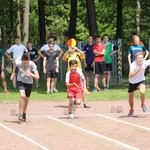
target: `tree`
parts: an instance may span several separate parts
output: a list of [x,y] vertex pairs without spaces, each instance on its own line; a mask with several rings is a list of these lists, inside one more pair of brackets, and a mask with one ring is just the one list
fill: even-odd
[[26,44],[29,38],[29,0],[25,0],[24,5],[24,16],[23,29],[23,38],[24,44]]
[[21,20],[20,9],[20,5],[19,7],[20,3],[20,0],[16,0],[17,8],[17,12],[16,23],[17,35],[21,36],[21,27],[20,29],[21,25]]
[[141,7],[140,0],[136,0],[137,5],[136,14],[136,27],[137,35],[140,36],[140,21],[141,11]]
[[70,15],[69,30],[69,38],[73,38],[71,37],[75,38],[76,36],[76,28],[77,14],[77,0],[71,0],[70,6],[71,5],[70,11]]
[[86,0],[86,4],[87,14],[88,24],[90,36],[91,34],[93,37],[98,34],[96,20],[95,5],[94,0]]
[[45,20],[45,11],[44,6],[45,8],[44,4],[44,0],[38,0],[38,4],[39,18],[39,25],[40,39],[40,45],[44,45],[42,44],[46,43],[46,35]]
[[117,25],[116,38],[122,38],[122,0],[117,0]]

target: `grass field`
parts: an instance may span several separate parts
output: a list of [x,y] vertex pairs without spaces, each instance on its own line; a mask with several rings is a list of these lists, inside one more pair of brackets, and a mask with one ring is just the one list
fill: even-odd
[[[127,87],[128,89],[127,85],[122,84],[120,85],[115,85],[110,88],[110,90],[104,91],[100,91],[96,93],[90,93],[90,94],[85,97],[87,97],[87,101],[110,101],[123,100],[127,100],[128,98]],[[30,99],[33,101],[42,101],[40,100],[49,101],[67,101],[67,97],[66,88],[64,83],[58,83],[57,89],[60,91],[58,93],[50,94],[46,94],[46,82],[42,82],[44,83],[40,83],[40,85],[39,89],[36,89],[34,84],[33,86],[33,91]],[[18,102],[19,94],[17,91],[12,91],[10,87],[11,87],[11,83],[10,81],[8,88],[11,92],[11,94],[7,95],[3,93],[3,89],[2,88],[0,90],[1,94],[0,99],[0,103],[14,103]],[[146,93],[146,98],[149,99],[150,99],[150,90],[147,86]],[[136,98],[140,99],[139,98],[139,92],[136,92]],[[1,87],[2,87],[2,85],[0,86]],[[92,88],[91,89],[92,91]]]

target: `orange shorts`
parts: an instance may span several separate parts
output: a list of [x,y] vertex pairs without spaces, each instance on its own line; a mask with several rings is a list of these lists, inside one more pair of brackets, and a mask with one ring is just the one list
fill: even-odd
[[83,95],[83,90],[79,88],[77,89],[68,89],[68,96],[69,98],[82,99]]

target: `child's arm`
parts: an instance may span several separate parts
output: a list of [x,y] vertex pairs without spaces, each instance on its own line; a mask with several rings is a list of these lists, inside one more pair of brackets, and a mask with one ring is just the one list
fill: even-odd
[[46,57],[44,57],[43,62],[43,72],[46,73]]
[[132,78],[133,77],[141,70],[142,66],[139,66],[139,67],[133,70],[130,70],[129,74],[129,78]]
[[78,87],[78,85],[77,84],[73,82],[74,83],[66,83],[67,88],[74,86]]
[[56,65],[56,72],[59,72],[59,57],[56,57],[56,61],[55,59]]

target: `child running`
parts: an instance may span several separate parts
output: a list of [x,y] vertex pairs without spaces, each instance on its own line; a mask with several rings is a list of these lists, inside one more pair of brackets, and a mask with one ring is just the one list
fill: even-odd
[[26,121],[26,112],[30,95],[31,95],[32,86],[33,82],[33,78],[35,79],[39,79],[39,76],[36,65],[35,64],[32,60],[31,62],[30,59],[29,55],[25,54],[22,56],[22,60],[15,60],[15,62],[13,68],[13,72],[11,76],[11,78],[12,80],[15,74],[16,67],[18,68],[18,72],[17,77],[18,85],[20,96],[19,108],[20,114],[18,115],[18,119],[22,121]]
[[145,103],[145,75],[144,77],[145,70],[150,64],[150,59],[148,60],[144,60],[144,56],[143,52],[138,52],[137,54],[136,52],[135,58],[135,62],[134,60],[130,66],[129,77],[129,86],[128,90],[129,98],[129,102],[130,108],[128,116],[133,116],[134,110],[134,94],[137,89],[139,89],[140,93],[141,103],[141,105],[143,112],[147,112],[147,109]]
[[78,65],[76,60],[70,60],[69,64],[70,66],[70,72],[69,70],[66,74],[66,84],[69,98],[68,113],[69,113],[68,116],[69,119],[73,119],[74,118],[73,114],[73,110],[74,112],[77,108],[77,105],[80,105],[81,103],[83,92],[84,87],[85,89],[85,80],[84,76],[82,72],[77,70],[77,65]]

